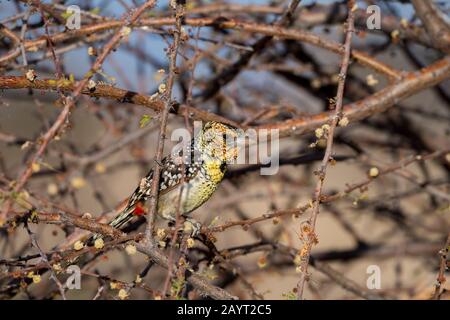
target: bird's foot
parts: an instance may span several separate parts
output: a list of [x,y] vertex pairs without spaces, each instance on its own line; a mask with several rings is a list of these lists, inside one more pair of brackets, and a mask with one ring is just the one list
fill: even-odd
[[190,218],[186,218],[186,219],[183,226],[183,232],[190,235],[191,238],[198,236],[200,233],[202,226],[199,222],[195,220]]

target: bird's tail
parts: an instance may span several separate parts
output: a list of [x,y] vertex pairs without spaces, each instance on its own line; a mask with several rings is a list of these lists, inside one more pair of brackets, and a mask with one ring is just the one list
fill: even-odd
[[[131,207],[127,206],[124,210],[119,213],[113,220],[109,222],[109,225],[114,228],[119,229],[126,224],[136,215],[140,215],[139,212],[139,208],[138,210],[136,206]],[[101,234],[97,233],[98,234],[93,234],[86,242],[87,247],[88,246],[93,246],[96,240],[105,237]]]

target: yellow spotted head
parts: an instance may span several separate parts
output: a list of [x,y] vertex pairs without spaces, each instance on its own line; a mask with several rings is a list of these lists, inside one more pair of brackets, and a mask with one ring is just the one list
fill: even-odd
[[222,162],[232,162],[237,158],[238,150],[237,140],[239,136],[239,129],[225,124],[213,121],[209,121],[204,125],[199,135],[197,145],[201,153],[212,160],[218,160]]

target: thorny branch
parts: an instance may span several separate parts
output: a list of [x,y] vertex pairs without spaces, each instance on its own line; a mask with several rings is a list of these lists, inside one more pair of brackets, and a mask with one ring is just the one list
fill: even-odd
[[343,103],[345,82],[350,60],[351,45],[352,33],[354,33],[354,18],[353,9],[355,5],[355,1],[348,1],[348,16],[346,28],[345,49],[340,69],[338,86],[335,105],[334,115],[330,125],[325,130],[327,142],[324,158],[319,169],[315,174],[318,178],[315,190],[313,201],[312,214],[306,225],[301,228],[305,236],[305,241],[300,255],[302,260],[299,266],[301,274],[300,279],[297,285],[297,295],[299,300],[303,299],[304,286],[308,278],[308,268],[310,257],[310,253],[313,246],[318,241],[315,229],[318,216],[323,187],[326,176],[327,168],[332,156],[335,129],[340,120],[344,118],[342,110]]
[[[67,119],[71,110],[74,106],[83,89],[92,77],[98,71],[108,55],[116,46],[129,32],[126,32],[131,24],[135,22],[144,11],[154,5],[156,1],[148,1],[137,9],[135,13],[131,16],[130,21],[126,16],[121,22],[122,30],[114,36],[111,39],[105,46],[103,50],[96,60],[87,74],[76,86],[71,96],[66,97],[64,103],[64,108],[54,123],[41,139],[40,145],[37,151],[31,160],[28,166],[19,178],[14,190],[16,193],[20,192],[33,172],[32,165],[38,163],[49,143],[56,135]],[[2,211],[0,214],[0,221],[5,219],[7,212],[10,208],[10,201],[5,201]]]
[[154,168],[149,205],[148,204],[149,211],[147,216],[148,224],[146,230],[146,243],[151,244],[153,240],[152,237],[156,216],[158,200],[159,182],[160,180],[161,168],[160,164],[163,157],[164,148],[164,144],[166,137],[166,130],[169,113],[169,111],[172,105],[172,93],[177,70],[177,58],[181,36],[181,20],[183,16],[183,6],[177,2],[175,10],[176,20],[176,28],[174,31],[174,40],[169,49],[169,73],[166,87],[162,93],[162,99],[164,102],[164,107],[161,113],[160,122],[160,130],[158,138],[155,160],[156,164]]

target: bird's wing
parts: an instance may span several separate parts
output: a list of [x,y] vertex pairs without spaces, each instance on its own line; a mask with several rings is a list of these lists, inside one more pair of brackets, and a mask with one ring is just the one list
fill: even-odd
[[[159,185],[159,196],[163,195],[174,189],[184,182],[187,182],[197,176],[201,169],[201,164],[194,161],[193,143],[191,144],[190,163],[184,163],[183,160],[188,158],[182,156],[182,151],[180,150],[176,155],[171,154],[165,157],[161,162],[161,171]],[[145,211],[143,208],[144,204],[149,196],[150,196],[154,174],[154,168],[152,168],[146,176],[140,180],[139,185],[129,199],[125,209],[110,222],[110,225],[116,228],[119,228],[131,220],[134,215],[142,215]]]

